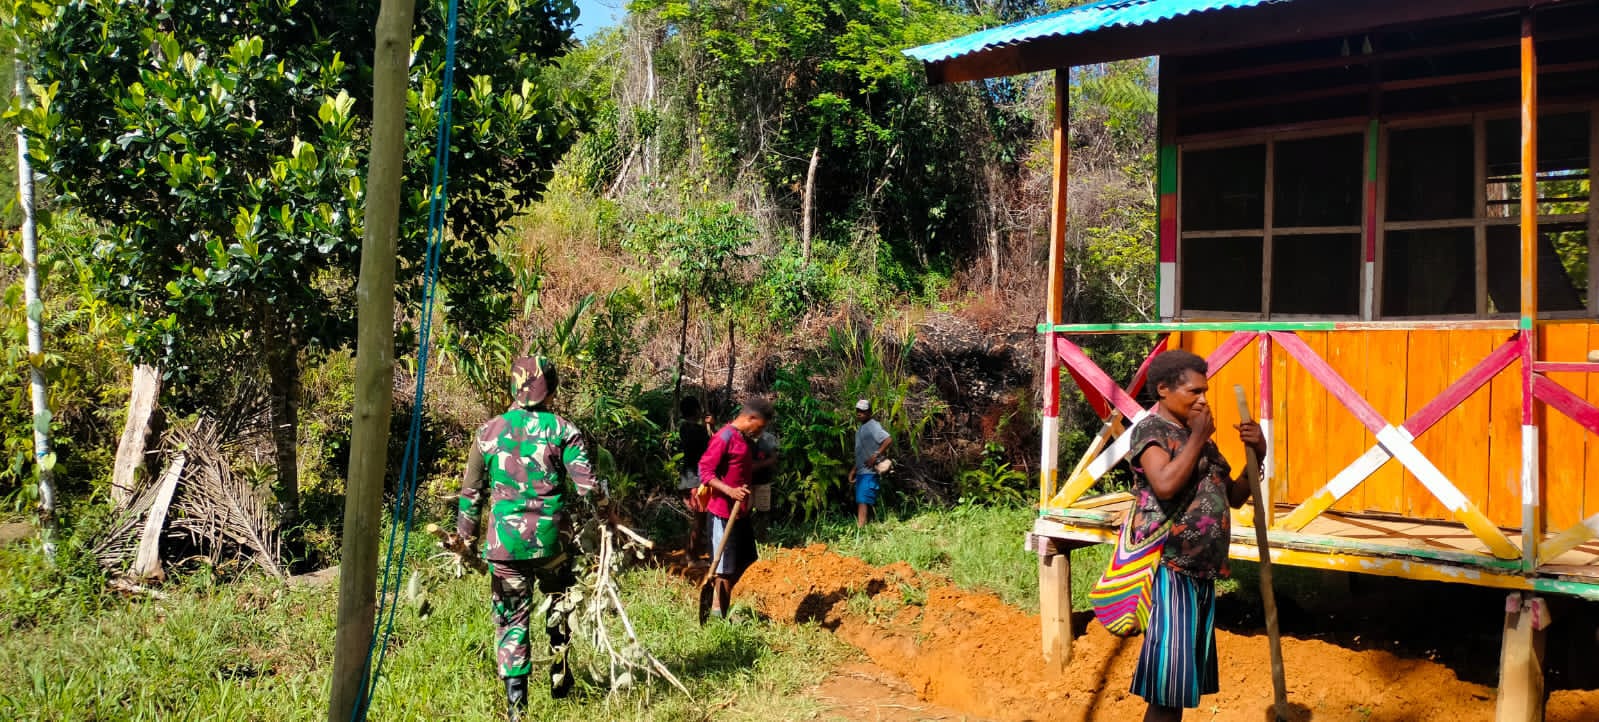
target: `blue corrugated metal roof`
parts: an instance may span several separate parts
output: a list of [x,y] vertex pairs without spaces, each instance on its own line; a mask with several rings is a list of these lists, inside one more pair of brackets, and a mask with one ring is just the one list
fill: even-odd
[[1021,43],[1040,38],[1079,35],[1114,27],[1132,27],[1163,22],[1180,16],[1226,9],[1237,9],[1293,1],[1289,0],[1105,0],[1097,3],[1070,8],[941,42],[904,50],[905,55],[925,63],[941,62],[985,50]]

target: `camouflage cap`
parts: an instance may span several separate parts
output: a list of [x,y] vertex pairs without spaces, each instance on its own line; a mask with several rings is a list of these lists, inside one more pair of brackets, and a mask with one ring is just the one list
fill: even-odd
[[558,378],[554,364],[548,359],[542,356],[518,358],[512,365],[511,373],[513,397],[516,404],[523,407],[531,407],[540,404],[555,392],[558,382]]

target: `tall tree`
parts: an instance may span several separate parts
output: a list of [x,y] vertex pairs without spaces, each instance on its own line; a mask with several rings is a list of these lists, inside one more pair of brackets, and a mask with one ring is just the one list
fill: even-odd
[[[273,0],[82,0],[61,5],[27,33],[37,55],[32,86],[39,107],[21,116],[35,143],[33,154],[64,198],[107,224],[95,252],[105,296],[127,309],[130,357],[159,363],[169,378],[195,373],[198,358],[263,368],[269,381],[280,498],[291,515],[298,508],[297,447],[300,364],[306,355],[347,346],[354,338],[355,278],[364,220],[362,167],[371,133],[375,0],[335,0],[319,3]],[[490,242],[512,216],[542,192],[553,167],[583,123],[582,97],[545,91],[539,75],[569,44],[576,7],[569,1],[463,0],[450,175],[449,241],[441,260],[448,314],[461,329],[486,328],[507,318],[509,273],[492,252]],[[409,127],[398,253],[397,295],[404,301],[420,297],[432,160],[430,138],[437,121],[446,0],[435,0],[420,8],[407,103]]]
[[[51,414],[44,371],[43,324],[42,316],[44,304],[40,294],[40,282],[37,228],[34,199],[35,186],[33,172],[28,156],[28,139],[22,128],[16,128],[17,145],[18,205],[22,214],[21,229],[25,287],[30,388],[34,427],[34,455],[38,489],[40,530],[46,555],[53,558],[55,549],[55,487],[53,476],[55,456],[51,449],[50,438]],[[24,65],[19,51],[14,66],[16,96],[25,102]]]

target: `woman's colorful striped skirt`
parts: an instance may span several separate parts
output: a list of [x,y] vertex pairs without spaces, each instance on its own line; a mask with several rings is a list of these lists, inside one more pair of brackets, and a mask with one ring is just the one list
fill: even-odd
[[1140,657],[1131,685],[1131,692],[1156,705],[1180,708],[1197,708],[1201,695],[1218,693],[1218,666],[1214,628],[1215,580],[1194,578],[1158,564],[1154,576],[1151,614]]

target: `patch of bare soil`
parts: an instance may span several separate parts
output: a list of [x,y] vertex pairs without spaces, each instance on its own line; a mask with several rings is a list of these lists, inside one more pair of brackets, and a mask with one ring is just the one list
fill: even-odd
[[33,536],[35,532],[34,526],[30,523],[0,523],[0,546],[23,541]]
[[810,691],[810,695],[825,705],[823,719],[867,720],[873,722],[920,722],[942,720],[965,722],[987,722],[982,718],[931,703],[922,699],[903,681],[881,667],[870,663],[853,663],[839,669]]
[[[879,568],[814,545],[802,550],[781,550],[751,567],[738,587],[772,620],[790,623],[815,622],[866,653],[873,663],[897,675],[920,699],[977,718],[1014,722],[1037,720],[1130,722],[1142,719],[1146,704],[1127,692],[1142,639],[1122,640],[1081,618],[1072,661],[1063,674],[1049,671],[1038,647],[1038,617],[1010,607],[993,595],[961,590],[938,576],[919,574],[903,562]],[[1412,722],[1468,722],[1493,719],[1495,691],[1489,686],[1461,680],[1451,668],[1429,659],[1404,658],[1380,649],[1350,649],[1320,640],[1288,637],[1282,641],[1291,699],[1301,710],[1301,719]],[[1218,632],[1222,693],[1206,697],[1187,720],[1254,720],[1266,718],[1271,701],[1269,652],[1263,635]],[[1551,694],[1547,718],[1553,722],[1599,721],[1599,690],[1558,690]]]

